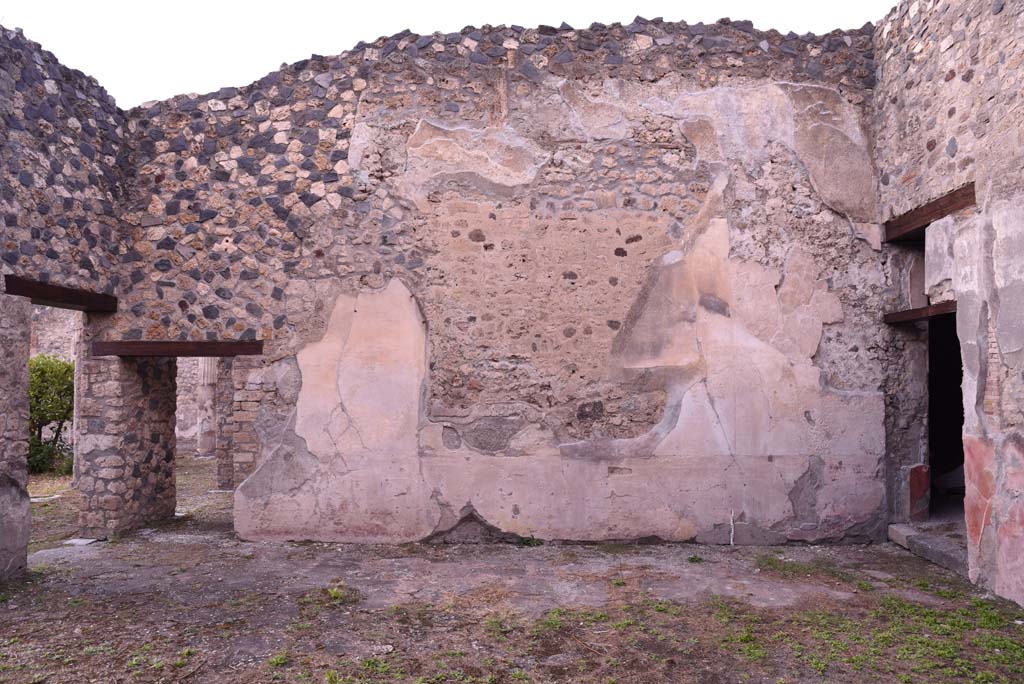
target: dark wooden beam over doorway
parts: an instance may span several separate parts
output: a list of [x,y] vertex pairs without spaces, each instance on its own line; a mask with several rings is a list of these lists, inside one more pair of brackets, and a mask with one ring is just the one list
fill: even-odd
[[33,280],[8,274],[4,278],[5,293],[9,295],[28,297],[33,304],[77,310],[92,313],[116,313],[118,300],[115,296],[82,289],[62,286]]
[[957,306],[956,301],[947,301],[923,307],[901,311],[888,313],[884,315],[883,320],[886,324],[896,324],[918,322],[942,315],[955,314],[957,310]]
[[228,357],[252,355],[261,355],[263,351],[263,340],[176,341],[167,340],[157,341],[92,341],[92,357],[112,356],[127,357]]
[[976,204],[975,185],[971,182],[938,198],[886,222],[885,227],[885,242],[914,241],[924,240],[925,230],[931,223],[951,214]]

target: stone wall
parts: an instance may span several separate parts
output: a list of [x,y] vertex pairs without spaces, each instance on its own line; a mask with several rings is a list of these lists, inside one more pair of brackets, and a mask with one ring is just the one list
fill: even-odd
[[43,306],[32,306],[30,357],[42,354],[54,355],[69,361],[74,361],[77,356],[85,316],[79,311]]
[[[86,358],[80,360],[82,387],[75,396],[79,420],[75,467],[78,490],[83,500],[79,523],[83,536],[103,538],[174,515],[176,500],[174,468],[175,442],[174,432],[176,363],[174,359],[132,359]],[[87,328],[86,335],[91,339],[92,331]]]
[[875,34],[878,60],[878,83],[875,101],[875,137],[885,219],[905,212],[970,181],[975,182],[984,201],[992,191],[1007,192],[1020,180],[1013,171],[1020,169],[1024,146],[1021,129],[1020,92],[1024,85],[1024,74],[1020,67],[1024,51],[1021,3],[1001,0],[904,0],[879,24]]
[[[17,32],[0,28],[0,276],[12,273],[34,279],[110,292],[116,288],[124,249],[123,237],[117,226],[115,205],[123,194],[127,161],[122,141],[124,115],[94,79],[60,65],[54,56]],[[31,331],[31,305],[23,299],[0,295],[4,357],[0,361],[0,501],[0,574],[24,568],[29,526],[29,507],[26,489],[28,374],[27,365]]]
[[0,28],[0,260],[4,272],[112,293],[117,288],[121,263],[128,250],[116,216],[117,203],[124,193],[126,176],[130,175],[123,142],[125,116],[95,80],[60,64],[53,55],[17,32]]
[[[699,25],[645,21],[586,29],[490,27],[423,36],[405,33],[286,67],[249,86],[168,100],[122,114],[92,81],[63,67],[18,34],[3,31],[3,90],[4,270],[116,292],[122,305],[114,316],[88,316],[85,339],[264,339],[266,355],[217,365],[218,424],[219,479],[236,481],[236,529],[246,538],[406,541],[442,536],[470,517],[512,534],[553,539],[661,539],[743,543],[881,538],[886,521],[909,517],[906,473],[925,458],[925,334],[883,326],[880,313],[932,297],[957,297],[968,395],[980,406],[966,428],[976,490],[968,497],[972,573],[1006,595],[1017,596],[1011,552],[1019,530],[1016,434],[1018,387],[1017,245],[1020,126],[1016,89],[998,85],[1019,77],[1021,10],[1015,3],[902,3],[881,26],[818,37],[755,31],[747,21]],[[79,359],[83,529],[96,535],[117,532],[173,513],[174,362]],[[924,285],[941,265],[912,250],[881,246],[881,221],[974,178],[980,185],[981,212],[957,229],[951,277]]]
[[870,30],[810,37],[755,32],[745,23],[693,26],[641,21],[629,26],[527,30],[485,27],[447,36],[398,35],[341,55],[295,64],[246,88],[164,102],[129,113],[127,127],[137,174],[122,221],[134,227],[130,270],[121,294],[131,315],[115,320],[116,335],[131,338],[259,338],[267,341],[266,364],[236,361],[231,440],[238,472],[259,465],[237,496],[237,527],[244,536],[405,541],[443,532],[470,510],[505,531],[544,538],[605,539],[648,537],[741,542],[878,537],[887,519],[884,388],[900,339],[876,315],[900,290],[902,263],[878,252],[877,184],[863,119],[874,76]]
[[966,505],[969,565],[972,578],[1021,603],[1024,599],[1024,461],[1021,453],[1024,387],[1024,273],[1019,266],[1024,243],[1024,194],[1020,190],[1024,174],[1024,113],[1020,95],[1024,71],[1024,4],[999,0],[902,2],[876,29],[879,75],[874,119],[884,216],[895,215],[973,180],[978,194],[978,208],[929,226],[923,292],[934,301],[957,300],[957,326],[964,366]]
[[31,307],[24,299],[3,294],[3,285],[0,281],[0,359],[0,581],[21,573],[27,566],[27,549],[30,533],[30,505],[27,487],[27,463],[29,430],[28,377],[29,326]]

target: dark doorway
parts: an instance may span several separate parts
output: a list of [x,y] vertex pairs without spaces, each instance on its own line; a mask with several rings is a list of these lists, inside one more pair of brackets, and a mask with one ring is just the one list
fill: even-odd
[[956,331],[956,315],[950,314],[935,317],[929,320],[929,363],[928,380],[929,402],[928,412],[929,432],[929,463],[932,487],[929,512],[931,519],[955,518],[962,519],[964,508],[964,454],[962,436],[964,417],[962,390],[963,369],[959,342]]

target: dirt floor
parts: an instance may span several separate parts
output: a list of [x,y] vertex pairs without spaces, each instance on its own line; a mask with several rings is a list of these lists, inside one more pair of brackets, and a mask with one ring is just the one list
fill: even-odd
[[0,682],[200,682],[441,683],[592,682],[596,684],[876,682],[1024,682],[1024,610],[988,596],[956,577],[889,544],[864,546],[737,548],[688,545],[564,545],[364,546],[309,543],[250,543],[237,540],[230,529],[230,494],[213,493],[213,463],[186,460],[179,469],[179,519],[111,542],[69,548],[55,541],[69,530],[63,499],[33,504],[38,523],[29,577],[0,587]]
[[29,493],[32,500],[32,535],[29,549],[30,553],[38,550],[60,546],[64,540],[75,536],[77,532],[78,504],[77,493],[72,487],[72,477],[50,474],[30,475],[29,486]]

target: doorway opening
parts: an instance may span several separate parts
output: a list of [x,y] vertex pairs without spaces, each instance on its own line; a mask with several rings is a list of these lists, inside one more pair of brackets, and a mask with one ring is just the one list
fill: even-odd
[[76,364],[85,313],[76,310],[33,304],[31,316],[29,359],[29,410],[28,490],[30,496],[32,521],[30,551],[60,545],[66,540],[77,536],[79,504],[74,464],[75,448],[74,406],[78,375]]
[[928,451],[931,482],[929,520],[936,521],[962,522],[964,518],[964,501],[965,491],[963,435],[964,409],[962,393],[963,368],[960,346],[956,331],[956,315],[951,314],[934,317],[928,321]]
[[224,441],[225,423],[231,407],[230,387],[223,384],[230,381],[231,358],[181,356],[177,358],[176,392],[177,396],[176,435],[177,514],[210,529],[233,530],[233,472],[230,452]]

